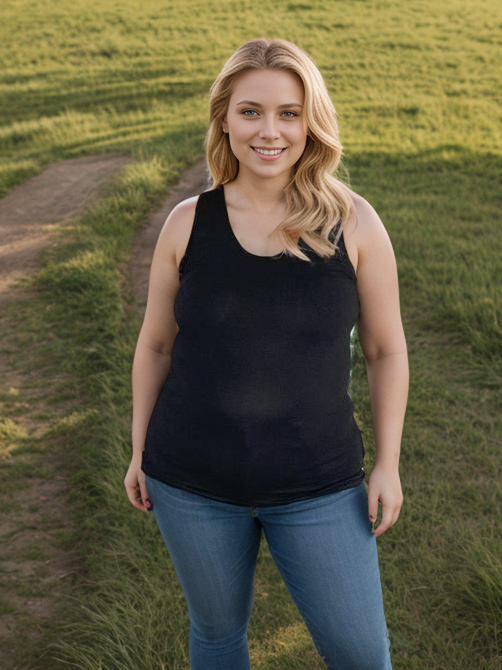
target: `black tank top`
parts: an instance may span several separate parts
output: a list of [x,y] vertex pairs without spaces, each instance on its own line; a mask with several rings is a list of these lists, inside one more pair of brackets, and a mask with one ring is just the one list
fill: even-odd
[[174,313],[179,329],[172,348],[171,368],[154,407],[147,430],[141,469],[148,475],[173,486],[217,500],[245,506],[276,505],[320,496],[359,484],[365,476],[363,467],[364,447],[348,390],[351,363],[350,334],[360,314],[356,275],[341,236],[335,256],[325,260],[304,243],[299,243],[312,262],[283,254],[261,257],[242,248],[230,225],[222,186],[199,195],[192,231],[180,268],[180,289],[175,299]]

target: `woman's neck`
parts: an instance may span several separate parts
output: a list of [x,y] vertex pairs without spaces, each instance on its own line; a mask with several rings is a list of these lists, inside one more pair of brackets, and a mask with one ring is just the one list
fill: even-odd
[[237,191],[243,200],[247,201],[248,204],[257,210],[263,209],[268,210],[272,209],[285,203],[285,197],[284,192],[286,187],[290,180],[290,175],[280,175],[275,178],[264,179],[252,174],[248,174],[240,171],[236,178],[229,185],[231,189]]

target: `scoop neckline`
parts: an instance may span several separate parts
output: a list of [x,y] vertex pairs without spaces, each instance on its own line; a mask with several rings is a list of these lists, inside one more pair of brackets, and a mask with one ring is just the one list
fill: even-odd
[[227,227],[235,244],[241,251],[244,254],[260,260],[276,260],[282,258],[286,255],[284,250],[274,255],[269,255],[271,256],[254,254],[243,247],[236,236],[231,225],[230,221],[225,197],[224,186],[222,183],[219,187],[221,196],[224,214]]

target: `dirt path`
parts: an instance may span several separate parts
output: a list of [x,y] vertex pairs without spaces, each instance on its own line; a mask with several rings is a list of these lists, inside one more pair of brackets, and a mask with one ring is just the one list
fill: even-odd
[[[107,154],[51,164],[39,175],[14,189],[0,201],[0,343],[0,393],[4,398],[13,392],[24,411],[14,417],[15,427],[34,440],[49,427],[37,417],[41,408],[38,399],[43,403],[43,390],[37,388],[37,375],[23,369],[19,364],[21,353],[16,344],[17,330],[14,312],[15,301],[21,297],[29,298],[30,289],[23,288],[19,281],[30,276],[37,269],[37,258],[40,252],[59,242],[53,228],[73,222],[97,199],[104,196],[114,173],[131,160],[121,155]],[[57,464],[57,452],[44,454],[45,463],[53,476],[37,477],[31,473],[16,483],[0,518],[0,668],[7,670],[30,670],[13,665],[12,648],[21,638],[36,639],[41,623],[51,617],[55,600],[59,593],[59,584],[69,579],[78,569],[78,558],[71,549],[62,550],[56,538],[70,529],[64,503],[68,483],[65,474]],[[150,264],[158,235],[170,211],[182,200],[204,191],[208,186],[209,175],[205,160],[201,160],[183,173],[160,208],[150,216],[148,222],[136,237],[131,254],[131,279],[138,309],[142,312],[146,304]],[[9,451],[1,432],[2,422],[12,417],[0,417],[0,457],[26,465],[26,458]],[[24,586],[29,584],[31,592],[38,591],[41,596],[23,595]]]
[[[43,415],[45,392],[36,373],[32,374],[22,364],[23,353],[17,343],[24,327],[16,312],[18,299],[30,299],[30,290],[19,285],[19,280],[35,272],[39,252],[58,242],[52,227],[67,224],[79,216],[98,198],[104,196],[112,178],[118,169],[130,162],[129,158],[113,153],[50,164],[41,174],[12,190],[0,203],[0,394],[4,416],[0,418],[0,459],[8,460],[12,470],[1,468],[2,479],[0,527],[0,667],[4,670],[31,670],[17,667],[12,662],[13,645],[24,639],[35,639],[39,633],[41,623],[51,617],[55,600],[64,581],[70,579],[77,568],[77,556],[70,549],[62,550],[60,539],[69,529],[69,520],[65,508],[66,476],[58,465],[57,449],[35,455],[33,451],[10,449],[8,430],[15,430],[37,445],[37,439],[49,426]],[[41,460],[46,473],[34,474],[32,466]]]
[[51,243],[50,225],[63,223],[81,215],[90,204],[103,195],[107,184],[115,172],[131,160],[121,155],[106,154],[52,163],[42,173],[10,191],[0,202],[0,259],[0,295],[4,293],[10,284],[24,276],[28,276],[36,268],[36,259],[40,251]]

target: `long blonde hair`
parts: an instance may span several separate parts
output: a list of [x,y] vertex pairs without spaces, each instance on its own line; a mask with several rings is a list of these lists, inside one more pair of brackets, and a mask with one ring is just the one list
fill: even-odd
[[285,252],[310,261],[297,244],[300,238],[320,256],[326,258],[333,255],[342,231],[343,223],[352,211],[353,203],[349,188],[333,174],[341,162],[343,148],[340,142],[337,115],[320,71],[307,53],[293,43],[280,39],[262,39],[251,40],[239,47],[226,63],[210,89],[210,123],[205,142],[208,166],[213,181],[212,188],[231,182],[237,177],[239,164],[231,149],[228,136],[223,130],[222,124],[237,77],[245,71],[254,70],[276,70],[296,73],[302,80],[305,94],[304,121],[307,138],[305,150],[293,168],[291,180],[285,188],[287,214],[275,231],[275,235],[282,241]]

